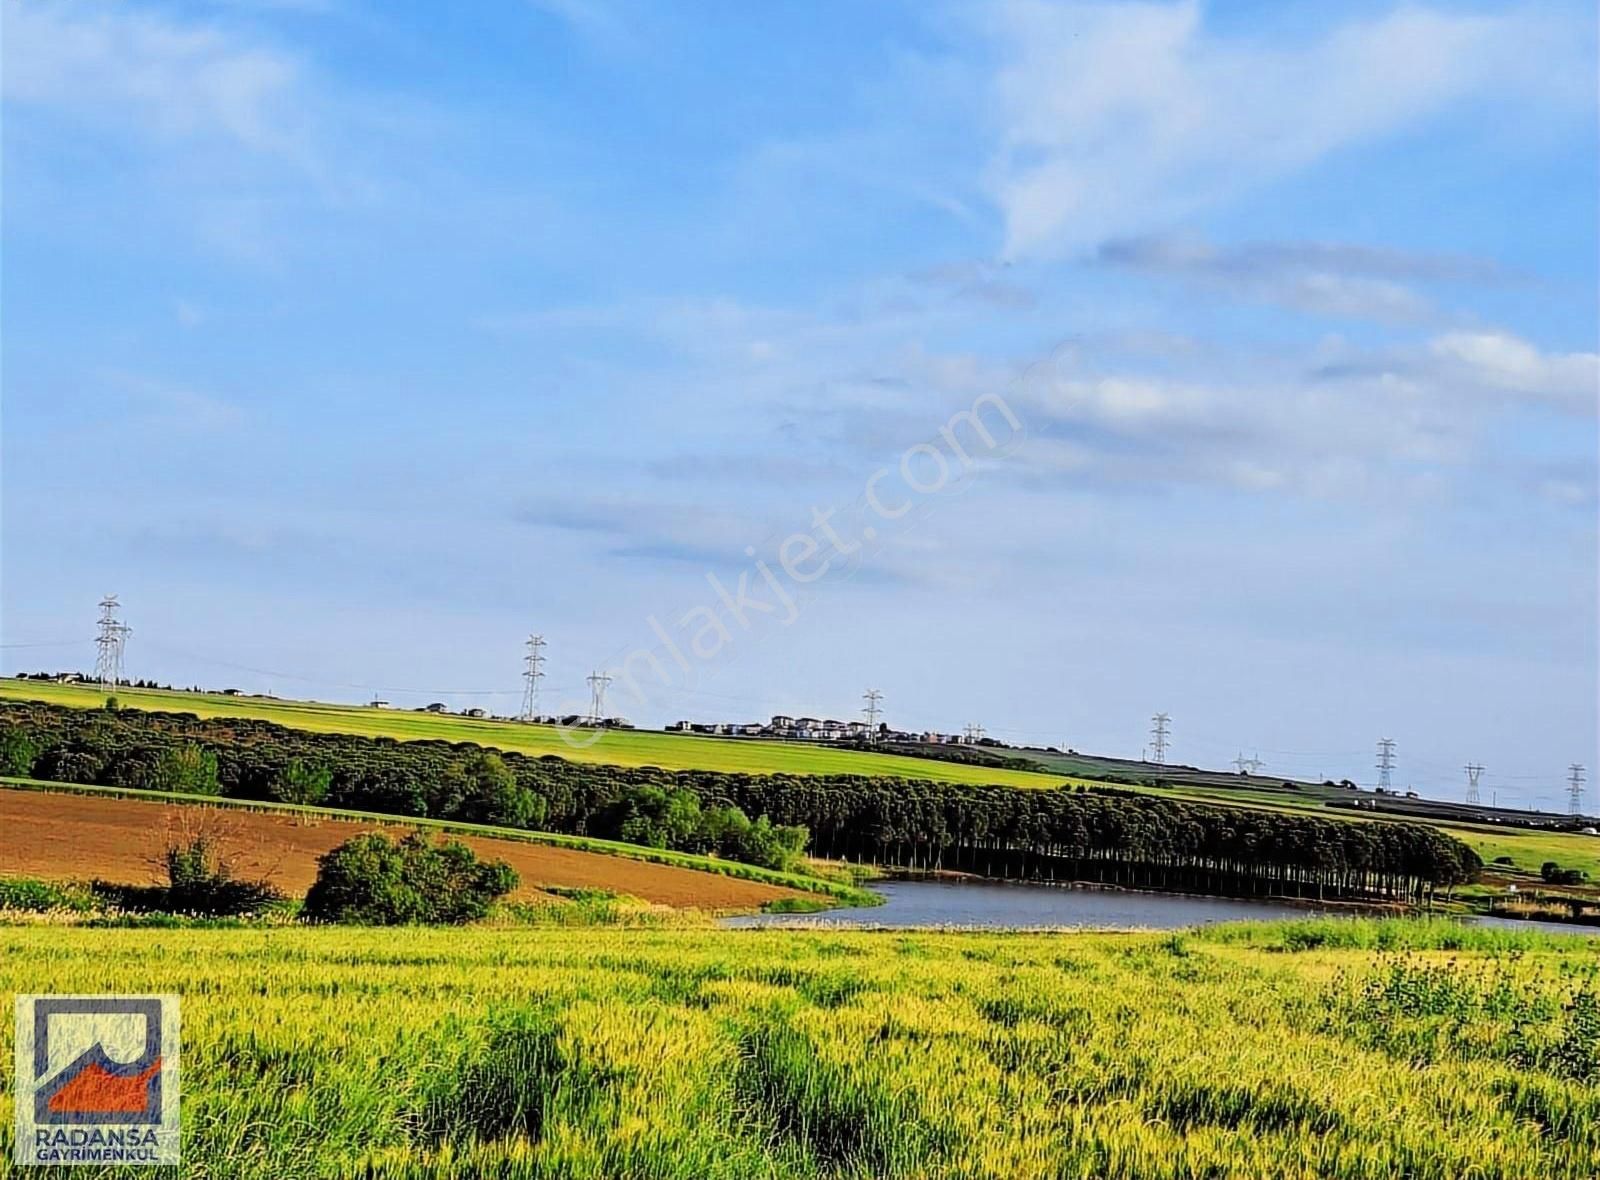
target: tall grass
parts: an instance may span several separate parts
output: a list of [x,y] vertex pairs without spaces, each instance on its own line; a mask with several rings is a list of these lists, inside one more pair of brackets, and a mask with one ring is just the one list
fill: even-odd
[[[1293,955],[1251,944],[1247,929],[1188,935],[1011,935],[699,930],[503,929],[377,931],[354,929],[107,930],[0,928],[0,990],[32,992],[176,991],[184,995],[184,1175],[199,1177],[650,1177],[654,1178],[1081,1177],[1579,1178],[1600,1175],[1600,1093],[1591,1073],[1600,1032],[1588,995],[1599,947],[1586,943],[1388,954],[1324,944]],[[1395,936],[1424,949],[1454,936],[1434,925]],[[0,1095],[0,1150],[10,1151],[10,1094]],[[10,1056],[10,1021],[0,1022],[0,1057]]]
[[1222,923],[1200,928],[1197,937],[1212,942],[1288,951],[1328,949],[1365,950],[1439,950],[1495,952],[1538,950],[1590,950],[1600,953],[1600,940],[1587,935],[1469,923],[1449,918],[1365,918],[1341,917]]

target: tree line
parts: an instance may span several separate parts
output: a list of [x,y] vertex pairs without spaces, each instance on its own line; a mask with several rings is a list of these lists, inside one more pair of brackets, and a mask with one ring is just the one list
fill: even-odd
[[957,785],[879,776],[771,775],[584,764],[557,757],[496,753],[467,742],[411,741],[298,731],[264,721],[139,711],[79,710],[33,702],[0,702],[0,766],[11,773],[61,781],[142,787],[171,783],[177,771],[214,777],[217,791],[240,798],[303,801],[308,779],[318,802],[351,809],[498,823],[715,851],[744,860],[737,849],[740,824],[798,852],[808,838],[815,855],[1009,878],[1071,880],[1228,894],[1339,898],[1422,899],[1435,888],[1469,880],[1482,865],[1470,847],[1434,827],[1400,822],[1349,822],[1311,815],[1202,804],[1104,787],[1043,789]]

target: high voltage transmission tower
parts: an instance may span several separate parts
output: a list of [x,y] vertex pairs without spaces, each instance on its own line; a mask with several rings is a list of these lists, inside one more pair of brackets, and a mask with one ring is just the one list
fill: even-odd
[[1393,739],[1380,738],[1377,745],[1378,753],[1377,768],[1379,772],[1379,789],[1386,791],[1391,790],[1392,782],[1392,773],[1395,761],[1395,750],[1396,744]]
[[1582,812],[1582,800],[1585,769],[1583,765],[1574,763],[1569,766],[1568,788],[1569,792],[1569,813],[1574,816],[1580,816]]
[[985,730],[983,725],[969,722],[964,727],[964,734],[968,744],[974,744],[985,735]]
[[116,618],[119,607],[117,596],[111,593],[99,602],[100,615],[98,620],[96,676],[104,690],[114,690],[122,678],[125,642],[133,629]]
[[1476,763],[1469,763],[1464,768],[1467,778],[1466,803],[1473,805],[1481,803],[1479,785],[1484,766]]
[[1170,733],[1169,728],[1170,716],[1162,712],[1153,716],[1151,733],[1153,740],[1153,762],[1158,765],[1165,765],[1168,740]]
[[1240,774],[1255,774],[1266,764],[1257,756],[1246,759],[1241,752],[1233,762]]
[[544,674],[540,668],[545,658],[543,652],[546,642],[541,635],[531,635],[525,643],[527,652],[524,658],[524,691],[521,715],[522,721],[532,721],[539,715],[539,696],[538,681]]
[[604,700],[606,688],[612,682],[612,676],[595,670],[586,679],[591,688],[591,710],[588,720],[590,724],[599,725],[604,719]]
[[878,690],[870,688],[862,697],[866,704],[862,711],[866,715],[869,741],[877,741],[877,719],[881,711],[880,704],[884,695]]

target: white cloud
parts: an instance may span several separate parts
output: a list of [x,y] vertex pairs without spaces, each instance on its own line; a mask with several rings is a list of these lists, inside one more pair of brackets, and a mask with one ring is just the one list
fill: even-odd
[[18,227],[81,220],[115,247],[124,233],[147,245],[157,231],[262,269],[278,269],[292,247],[323,228],[314,213],[372,211],[394,199],[376,168],[393,158],[429,158],[407,142],[422,121],[408,99],[345,89],[311,69],[304,54],[262,32],[258,22],[220,7],[199,18],[160,8],[81,0],[0,0],[5,30],[0,88],[7,125],[9,219]]
[[3,94],[7,103],[50,108],[95,121],[114,122],[155,138],[220,137],[255,151],[297,157],[305,150],[293,106],[300,73],[294,60],[267,47],[250,44],[215,27],[180,25],[155,15],[112,6],[82,3],[37,3],[26,0],[4,0],[5,33]]
[[1403,6],[1386,15],[1345,25],[1313,43],[1280,45],[1209,32],[1199,3],[1060,6],[1037,0],[1013,0],[1001,8],[993,29],[1008,59],[995,84],[1004,142],[990,169],[989,186],[1006,219],[1007,256],[1058,255],[1134,227],[1178,219],[1311,164],[1340,149],[1393,134],[1470,96],[1549,95],[1572,78],[1573,39],[1537,10],[1492,16]]
[[1527,342],[1504,332],[1455,333],[1439,336],[1430,342],[1431,354],[1443,363],[1447,374],[1468,380],[1488,389],[1539,400],[1570,413],[1594,415],[1600,407],[1600,355],[1593,353],[1544,354]]

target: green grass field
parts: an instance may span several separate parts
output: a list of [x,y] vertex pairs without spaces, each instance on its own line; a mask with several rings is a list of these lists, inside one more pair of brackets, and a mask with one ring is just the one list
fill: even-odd
[[1517,868],[1536,873],[1545,861],[1554,861],[1564,867],[1581,869],[1588,873],[1591,884],[1600,883],[1600,838],[1572,833],[1534,831],[1488,825],[1440,824],[1441,829],[1471,845],[1488,866],[1501,856],[1509,856]]
[[[115,693],[121,706],[155,711],[188,712],[204,717],[248,717],[311,731],[476,743],[535,756],[553,755],[581,763],[771,774],[840,774],[879,775],[958,783],[1050,787],[1069,780],[1052,775],[974,767],[913,757],[828,748],[819,744],[679,735],[646,731],[606,730],[589,746],[570,744],[555,727],[354,706],[182,692],[122,689]],[[101,707],[106,697],[97,687],[4,679],[0,681],[0,699],[33,700],[80,708]],[[594,736],[596,731],[573,730],[579,742]]]
[[[255,929],[157,931],[52,927],[0,928],[0,988],[7,992],[177,992],[182,995],[183,1175],[198,1178],[420,1177],[717,1178],[1118,1178],[1239,1177],[1587,1180],[1600,1172],[1600,1019],[1595,1000],[1596,944],[1451,927],[1345,921],[1193,934],[1026,935],[841,933],[814,931],[425,930]],[[9,1159],[12,1093],[0,1094],[0,1147]],[[11,1021],[0,1021],[0,1057],[11,1058]]]

